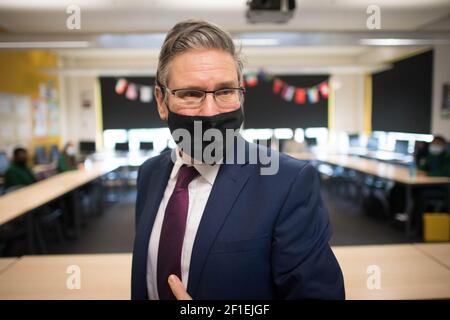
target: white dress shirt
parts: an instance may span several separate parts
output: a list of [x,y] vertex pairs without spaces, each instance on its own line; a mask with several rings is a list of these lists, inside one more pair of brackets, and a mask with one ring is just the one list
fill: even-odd
[[[201,164],[194,164],[194,166],[200,174],[188,185],[189,199],[189,203],[186,227],[182,248],[181,264],[182,282],[187,289],[191,256],[194,242],[201,219],[208,199],[213,185],[219,170],[220,164],[211,165]],[[149,242],[147,262],[147,279],[148,297],[152,300],[158,300],[157,275],[157,261],[160,236],[166,207],[174,189],[180,168],[184,164],[190,166],[191,160],[186,154],[180,155],[176,149],[176,159],[155,219]]]

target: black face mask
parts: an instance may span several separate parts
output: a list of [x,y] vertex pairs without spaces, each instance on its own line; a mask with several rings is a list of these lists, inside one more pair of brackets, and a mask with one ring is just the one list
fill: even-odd
[[27,161],[25,160],[16,160],[15,163],[18,167],[26,167],[27,163]]
[[[237,131],[240,127],[244,119],[241,107],[236,110],[211,116],[188,116],[174,113],[169,110],[168,119],[168,125],[174,139],[180,149],[194,159],[207,164],[214,164],[225,158],[227,151],[232,146],[234,139],[229,139],[233,136],[230,134]],[[185,134],[189,134],[189,138],[185,139]]]

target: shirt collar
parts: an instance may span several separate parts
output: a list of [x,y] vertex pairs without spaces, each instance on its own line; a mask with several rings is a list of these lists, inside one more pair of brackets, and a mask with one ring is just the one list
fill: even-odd
[[[213,165],[203,164],[199,164],[195,163],[193,165],[202,177],[211,185],[213,185],[216,178],[222,161]],[[185,164],[190,167],[192,164],[191,158],[185,153],[180,154],[180,151],[177,146],[174,150],[176,156],[176,160],[170,176],[171,179],[175,179],[177,176],[180,169],[183,164]]]

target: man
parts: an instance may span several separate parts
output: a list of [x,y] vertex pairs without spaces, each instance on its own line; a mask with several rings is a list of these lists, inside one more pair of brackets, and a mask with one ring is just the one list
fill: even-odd
[[25,186],[36,182],[36,179],[33,173],[27,164],[28,160],[28,154],[26,149],[19,147],[14,150],[13,155],[13,162],[6,172],[5,175],[5,186],[6,190],[15,187]]
[[[250,155],[257,145],[245,141],[238,135],[232,140],[235,144],[232,150],[227,146],[211,152],[212,160],[206,157],[212,138],[199,141],[195,131],[199,126],[220,131],[240,129],[243,119],[242,63],[229,34],[213,24],[202,21],[186,21],[176,25],[168,34],[161,50],[156,78],[155,94],[160,117],[166,121],[178,146],[172,153],[168,152],[147,160],[139,169],[136,211],[136,233],[133,255],[132,278],[132,299],[300,299],[304,298],[323,299],[343,299],[345,294],[342,273],[328,243],[331,231],[327,212],[320,197],[318,174],[309,164],[269,150],[279,163],[276,174],[262,174],[264,165],[247,157],[238,161],[240,150]],[[187,136],[179,139],[179,130],[187,131],[194,136],[190,142]]]
[[450,176],[450,156],[446,150],[447,146],[446,140],[441,136],[435,136],[428,149],[428,154],[419,160],[418,164],[418,168],[425,171],[428,176]]

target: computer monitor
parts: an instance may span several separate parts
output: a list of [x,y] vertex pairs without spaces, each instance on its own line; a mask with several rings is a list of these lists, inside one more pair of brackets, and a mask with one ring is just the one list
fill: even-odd
[[154,148],[153,142],[140,142],[139,149],[142,151],[152,151]]
[[395,149],[393,150],[397,153],[406,154],[408,154],[409,141],[405,140],[396,140],[395,145]]
[[124,152],[128,152],[129,150],[129,143],[127,142],[123,142],[125,143],[116,143],[115,146],[115,151]]
[[0,176],[3,176],[6,172],[9,166],[9,160],[5,152],[0,152]]
[[375,137],[369,137],[367,145],[367,149],[374,151],[376,151],[378,150],[378,146],[379,140]]
[[35,148],[34,156],[35,162],[35,164],[46,164],[48,163],[48,159],[46,153],[46,148],[43,146],[39,146]]
[[359,134],[349,134],[348,136],[349,142],[349,146],[352,147],[360,147],[360,138]]
[[95,141],[80,141],[79,144],[79,152],[82,154],[90,154],[95,153],[96,149]]
[[312,147],[317,146],[317,138],[315,137],[305,137],[305,142],[308,147]]

